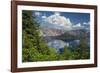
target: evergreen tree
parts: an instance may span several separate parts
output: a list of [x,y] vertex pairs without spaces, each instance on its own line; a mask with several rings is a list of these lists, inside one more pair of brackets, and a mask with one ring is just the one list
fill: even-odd
[[75,49],[74,53],[75,55],[75,59],[89,59],[90,58],[90,54],[89,47],[88,47],[86,38],[83,32],[81,35],[80,42],[79,46]]
[[62,54],[62,59],[67,60],[71,60],[73,55],[70,49],[68,49],[70,48],[66,46],[65,45],[64,50]]
[[47,60],[45,61],[52,60],[56,60],[57,58],[57,54],[55,50],[50,48],[46,45],[46,43],[43,38],[40,34],[40,29],[39,25],[36,21],[35,17],[33,16],[33,12],[31,11],[27,11],[23,10],[22,13],[22,56],[23,62],[27,62],[28,60],[28,62],[37,61],[43,61]]

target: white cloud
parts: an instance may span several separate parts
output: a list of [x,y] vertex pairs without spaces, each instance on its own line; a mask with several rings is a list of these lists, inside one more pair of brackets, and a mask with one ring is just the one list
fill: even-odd
[[36,17],[37,16],[40,16],[42,14],[39,12],[35,12]]
[[48,16],[43,16],[40,18],[46,19],[47,17]]
[[72,25],[72,29],[74,30],[81,29],[85,29],[83,25],[80,23],[79,23],[75,25]]
[[54,15],[60,16],[60,13],[59,12],[55,12]]
[[75,25],[72,26],[75,27],[81,27],[81,24],[79,23]]
[[90,20],[89,22],[83,22],[84,25],[89,25],[90,24]]
[[[43,20],[42,25],[40,26],[45,26],[45,27],[58,29],[71,30],[83,29],[84,27],[84,25],[83,27],[81,23],[75,24],[73,24],[70,20],[70,18],[66,18],[66,17],[61,15],[59,12],[55,12],[55,13],[47,17],[48,16],[44,15],[41,17]],[[47,26],[47,24],[48,24],[48,25]]]
[[84,22],[82,23],[85,25],[88,23]]
[[88,22],[83,22],[83,27],[84,25],[85,29],[90,30],[90,21]]
[[48,23],[57,25],[62,26],[67,26],[72,24],[69,18],[64,17],[66,16],[60,16],[62,15],[58,12],[56,12],[52,15],[47,17],[46,16],[42,16],[42,18],[46,18],[45,22],[46,20]]

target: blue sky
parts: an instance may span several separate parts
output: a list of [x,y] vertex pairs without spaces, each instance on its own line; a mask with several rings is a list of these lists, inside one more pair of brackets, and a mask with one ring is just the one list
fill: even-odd
[[42,27],[49,27],[53,28],[66,29],[73,30],[80,29],[84,29],[82,28],[86,29],[90,29],[90,14],[88,13],[82,13],[68,12],[62,12],[48,11],[33,11],[33,16],[35,16],[37,21],[40,25]]
[[89,22],[90,20],[90,14],[86,13],[62,13],[62,15],[64,15],[66,17],[70,18],[70,19],[74,24],[81,23],[82,24],[84,22]]
[[[90,14],[88,13],[82,13],[68,12],[59,12],[61,16],[63,16],[70,19],[70,21],[74,24],[81,23],[81,24],[85,22],[87,22],[87,24],[90,20]],[[41,15],[42,17],[44,15],[48,17],[54,14],[54,12],[50,11],[33,11],[33,14],[35,12],[39,12],[40,14],[40,16],[35,16],[39,19],[41,19]]]

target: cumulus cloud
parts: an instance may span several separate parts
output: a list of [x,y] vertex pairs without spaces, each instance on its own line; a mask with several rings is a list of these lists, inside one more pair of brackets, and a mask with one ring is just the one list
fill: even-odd
[[36,16],[40,16],[42,14],[40,12],[36,12],[34,13]]
[[55,12],[54,15],[60,16],[60,13],[59,12]]
[[73,30],[80,29],[84,29],[84,27],[81,23],[77,23],[79,24],[76,24],[72,26]]
[[88,22],[83,22],[83,27],[84,25],[85,29],[90,30],[90,21]]
[[89,22],[83,22],[83,25],[89,25],[90,24],[90,20]]
[[47,17],[46,16],[42,16],[43,20],[45,17],[45,21],[51,24],[55,24],[60,26],[64,26],[71,25],[72,24],[69,18],[67,18],[63,16],[60,16],[62,15],[58,12],[55,12],[54,14]]
[[59,12],[55,12],[55,13],[47,17],[46,15],[41,16],[41,17],[43,21],[41,26],[46,26],[47,28],[47,25],[49,29],[50,28],[61,29],[70,30],[83,29],[83,27],[81,23],[75,24],[72,23],[70,19],[71,18],[68,18],[64,16],[62,16]]
[[44,19],[46,19],[48,17],[44,15],[44,16],[41,17]]
[[81,24],[79,23],[75,25],[72,26],[75,27],[81,27]]

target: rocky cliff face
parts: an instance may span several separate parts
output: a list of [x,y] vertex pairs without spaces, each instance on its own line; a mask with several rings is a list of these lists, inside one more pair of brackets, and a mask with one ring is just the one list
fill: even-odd
[[65,31],[57,29],[45,28],[41,28],[42,35],[45,36],[59,36],[65,33],[63,32]]
[[82,37],[83,35],[85,38],[89,38],[90,36],[90,32],[83,29],[79,30],[74,30],[68,31],[57,29],[55,29],[51,28],[53,29],[49,28],[41,28],[41,32],[43,37],[52,37],[57,39],[61,39],[59,40],[64,39],[78,39]]

